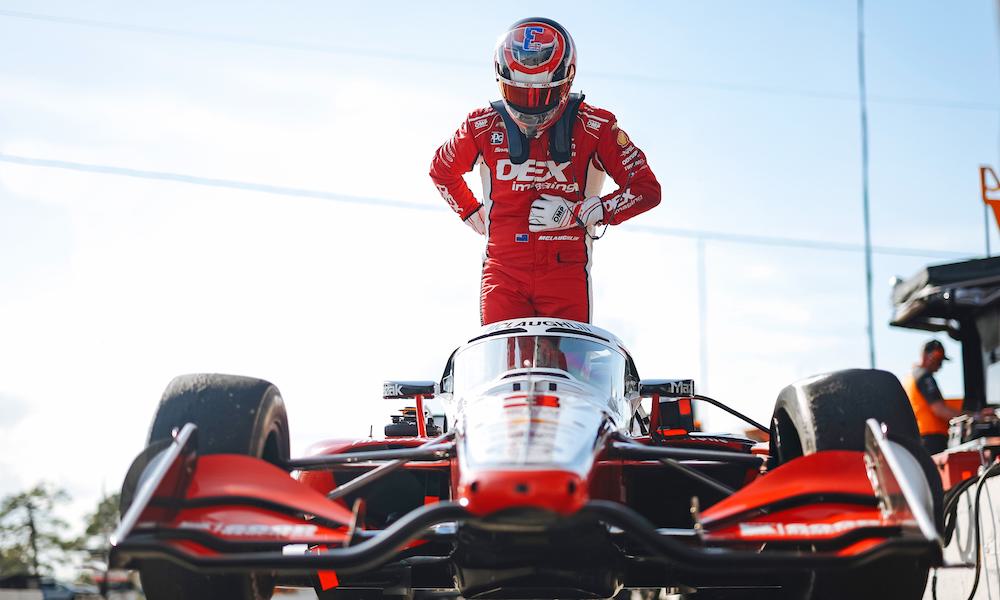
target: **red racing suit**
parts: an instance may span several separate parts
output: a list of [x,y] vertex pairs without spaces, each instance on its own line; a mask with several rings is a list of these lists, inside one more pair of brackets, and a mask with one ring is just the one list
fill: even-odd
[[546,129],[539,138],[531,140],[527,161],[513,165],[507,143],[508,132],[501,114],[491,107],[473,111],[450,139],[436,151],[429,173],[440,193],[458,215],[466,220],[480,205],[462,177],[479,163],[483,185],[487,243],[483,268],[481,292],[481,320],[483,324],[523,317],[544,316],[590,322],[591,315],[590,269],[593,234],[579,227],[555,231],[530,232],[528,226],[530,206],[542,193],[558,195],[576,202],[600,194],[606,172],[610,174],[619,188],[602,197],[605,225],[616,225],[659,204],[660,186],[641,151],[618,125],[612,113],[581,102],[572,124],[570,161],[559,163],[551,159],[549,136],[553,128]]

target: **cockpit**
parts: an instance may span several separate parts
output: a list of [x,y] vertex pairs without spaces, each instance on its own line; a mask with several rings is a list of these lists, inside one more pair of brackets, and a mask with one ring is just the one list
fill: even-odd
[[503,379],[529,374],[568,379],[588,386],[605,398],[623,398],[627,392],[625,388],[627,363],[625,355],[618,349],[599,341],[575,337],[551,335],[521,335],[515,336],[487,338],[460,348],[453,357],[451,390],[459,397],[487,384],[496,383]]

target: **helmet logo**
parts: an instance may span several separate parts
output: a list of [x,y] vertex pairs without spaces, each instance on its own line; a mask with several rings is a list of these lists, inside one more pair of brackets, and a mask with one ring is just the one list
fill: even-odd
[[527,24],[512,31],[505,45],[505,53],[509,65],[529,73],[555,67],[563,58],[563,42],[560,35],[556,30],[542,24]]
[[522,46],[522,50],[529,51],[538,50],[542,47],[540,43],[534,41],[535,35],[537,33],[541,33],[545,30],[543,27],[534,26],[530,27],[526,27],[524,31],[524,40]]

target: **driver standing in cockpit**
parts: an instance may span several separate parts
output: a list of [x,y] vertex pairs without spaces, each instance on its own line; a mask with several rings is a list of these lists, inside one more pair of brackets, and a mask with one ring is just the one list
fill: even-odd
[[[487,240],[481,287],[481,324],[532,316],[548,316],[590,322],[591,316],[590,268],[592,244],[597,226],[616,225],[659,204],[660,186],[643,153],[621,128],[612,113],[583,102],[583,95],[569,93],[576,71],[575,44],[567,31],[553,20],[529,17],[512,25],[495,48],[494,65],[502,99],[471,113],[450,140],[437,150],[429,172],[440,193],[462,220]],[[484,187],[483,203],[478,202],[462,177],[479,163]],[[609,173],[618,185],[616,191],[600,196],[605,173]]]

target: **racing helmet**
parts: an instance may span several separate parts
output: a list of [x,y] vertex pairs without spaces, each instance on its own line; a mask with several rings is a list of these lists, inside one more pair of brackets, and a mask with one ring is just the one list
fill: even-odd
[[503,102],[512,119],[529,138],[536,137],[559,118],[566,106],[576,69],[576,57],[575,44],[567,31],[555,21],[544,18],[527,18],[514,23],[499,39],[494,56],[495,71]]

